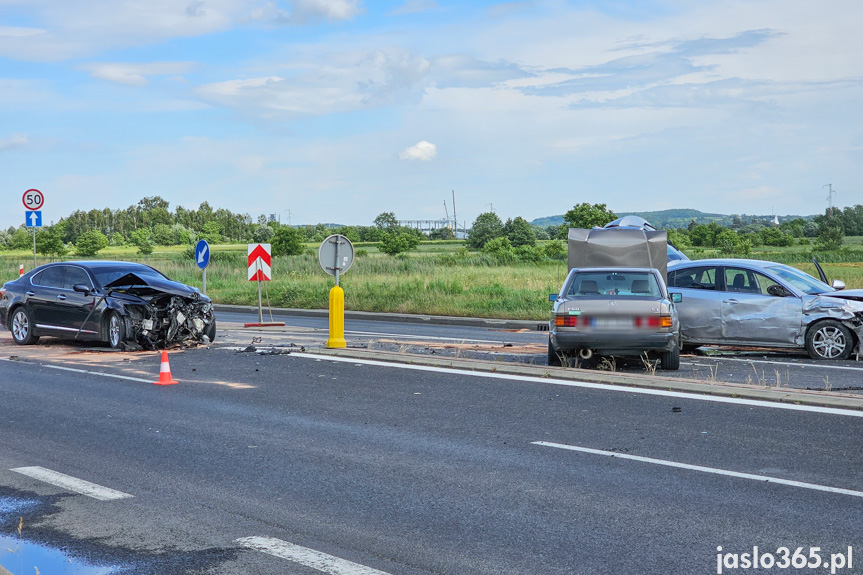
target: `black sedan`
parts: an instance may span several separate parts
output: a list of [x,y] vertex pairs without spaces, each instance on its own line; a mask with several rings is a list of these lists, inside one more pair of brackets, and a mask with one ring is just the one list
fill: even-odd
[[216,321],[211,300],[194,288],[171,280],[152,267],[136,263],[105,261],[52,262],[39,267],[15,280],[5,283],[0,290],[0,324],[11,330],[14,341],[22,345],[35,343],[41,336],[63,337],[78,340],[94,340],[107,342],[115,349],[156,349],[176,345],[190,345],[214,341],[216,334]]

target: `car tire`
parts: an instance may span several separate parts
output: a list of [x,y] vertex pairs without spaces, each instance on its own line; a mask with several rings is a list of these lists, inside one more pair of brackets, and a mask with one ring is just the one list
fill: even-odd
[[660,368],[663,370],[678,370],[680,365],[680,348],[676,344],[672,350],[660,352]]
[[214,318],[210,323],[210,324],[205,327],[204,333],[208,338],[211,343],[216,339],[216,321]]
[[562,367],[563,365],[559,354],[552,344],[549,338],[548,344],[547,365],[551,367]]
[[848,358],[851,354],[854,342],[851,330],[836,320],[828,319],[813,324],[806,333],[805,344],[806,349],[811,358],[820,360],[831,359],[843,360]]
[[108,343],[113,349],[124,350],[126,337],[125,322],[121,316],[116,312],[111,312],[107,324]]
[[39,336],[34,335],[33,331],[34,325],[30,312],[24,307],[18,307],[12,313],[10,321],[10,326],[13,338],[16,344],[23,345],[30,345],[35,343],[39,340]]

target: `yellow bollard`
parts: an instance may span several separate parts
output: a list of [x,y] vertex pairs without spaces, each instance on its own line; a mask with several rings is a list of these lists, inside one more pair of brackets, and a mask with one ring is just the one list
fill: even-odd
[[340,286],[336,285],[329,291],[329,339],[327,340],[326,347],[331,348],[346,348],[346,342],[344,338],[344,292]]

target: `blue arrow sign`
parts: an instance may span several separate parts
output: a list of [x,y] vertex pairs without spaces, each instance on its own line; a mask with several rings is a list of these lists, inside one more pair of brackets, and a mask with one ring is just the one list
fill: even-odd
[[42,214],[41,210],[35,210],[31,211],[25,212],[25,221],[26,227],[42,227]]
[[195,259],[199,268],[204,269],[207,267],[210,259],[210,251],[208,242],[205,240],[201,240],[197,242],[195,250]]

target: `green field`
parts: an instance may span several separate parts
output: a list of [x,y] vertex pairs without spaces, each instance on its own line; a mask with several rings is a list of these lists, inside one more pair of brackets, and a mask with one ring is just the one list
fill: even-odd
[[[548,294],[557,292],[566,272],[566,262],[527,263],[502,265],[489,255],[464,251],[459,242],[426,242],[406,256],[392,257],[379,253],[373,245],[356,245],[359,256],[340,282],[345,291],[346,310],[539,320],[547,319],[550,308]],[[264,299],[274,307],[326,309],[333,278],[322,271],[317,261],[316,246],[309,244],[307,253],[299,256],[277,257],[272,261],[273,281],[265,283]],[[244,244],[212,246],[212,261],[207,271],[207,292],[217,303],[257,305],[256,283],[246,281],[246,248]],[[174,280],[201,287],[202,274],[183,246],[158,248],[149,256],[138,256],[134,248],[106,248],[99,253],[99,258],[142,262],[157,268]],[[828,276],[843,280],[849,288],[863,288],[863,237],[849,237],[842,253],[818,255]],[[815,269],[799,246],[795,248],[754,249],[751,258],[787,262],[815,276]],[[19,264],[24,264],[26,271],[33,268],[32,252],[0,252],[0,282],[17,277]],[[717,255],[708,251],[688,250],[694,259]],[[39,257],[38,264],[50,261]]]

